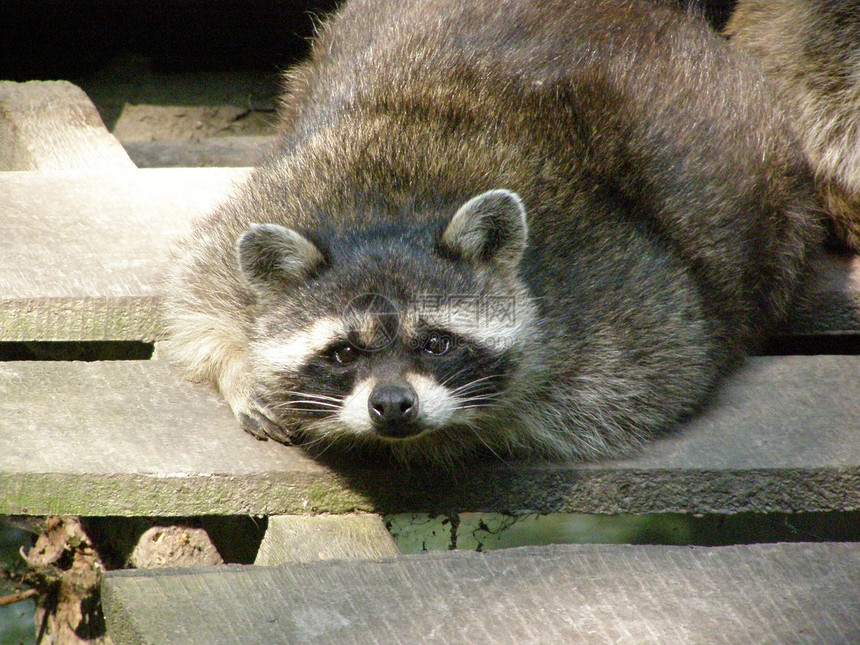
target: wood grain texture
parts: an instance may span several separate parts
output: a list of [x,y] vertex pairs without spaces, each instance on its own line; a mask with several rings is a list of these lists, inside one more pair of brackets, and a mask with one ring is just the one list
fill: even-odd
[[447,472],[408,471],[387,463],[364,463],[350,455],[315,462],[298,449],[256,440],[241,432],[223,401],[206,387],[189,385],[161,361],[86,363],[7,362],[0,366],[0,513],[106,515],[303,514],[318,512],[572,512],[623,513],[675,512],[710,513],[860,510],[860,356],[755,358],[722,388],[712,406],[676,432],[652,442],[631,458],[587,464],[531,463],[482,463]]
[[306,562],[335,559],[368,559],[395,556],[399,553],[391,534],[387,531],[381,518],[372,514],[272,516],[268,520],[268,528],[254,564],[268,566],[292,562]]
[[575,643],[582,645],[640,645],[678,643],[689,645],[801,645],[844,645],[860,642],[860,544],[777,544],[712,548],[692,547],[571,545],[503,550],[489,553],[443,552],[373,561],[334,561],[267,567],[234,567],[192,571],[110,572],[103,586],[103,600],[109,633],[115,645],[272,643],[355,644],[378,643],[502,643],[506,644]]
[[152,340],[161,334],[158,310],[159,284],[168,261],[169,249],[174,240],[188,229],[192,219],[208,214],[247,173],[247,169],[160,169],[89,173],[68,172],[0,173],[0,192],[3,196],[3,233],[0,248],[0,341],[58,340]]
[[105,128],[96,108],[81,89],[66,81],[32,81],[24,83],[0,81],[0,171],[57,171],[77,169],[90,171],[132,169],[136,167],[120,144]]
[[[163,336],[159,315],[159,281],[169,260],[169,250],[176,238],[187,230],[192,220],[210,213],[248,173],[248,169],[207,168],[189,169],[173,168],[90,173],[68,172],[0,173],[0,192],[3,196],[3,232],[0,248],[0,341],[137,340],[150,341]],[[831,256],[820,261],[811,293],[799,304],[783,333],[802,335],[849,332],[860,333],[860,258]]]
[[124,147],[137,166],[143,168],[156,167],[160,168],[173,167],[207,167],[212,166],[229,167],[256,166],[261,162],[267,152],[275,146],[278,137],[268,135],[256,136],[224,136],[199,139],[164,140],[125,142]]

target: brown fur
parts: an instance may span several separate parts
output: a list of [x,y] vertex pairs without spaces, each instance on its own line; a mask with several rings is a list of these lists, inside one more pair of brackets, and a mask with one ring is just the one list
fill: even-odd
[[757,58],[777,87],[780,99],[789,111],[795,131],[815,170],[817,189],[832,218],[834,232],[839,241],[856,251],[860,251],[860,0],[740,0],[724,32],[734,45]]
[[[492,365],[504,367],[505,386],[474,422],[383,445],[404,460],[449,462],[478,450],[586,458],[617,454],[698,409],[719,379],[782,318],[804,274],[811,245],[818,239],[811,175],[754,62],[734,54],[700,20],[660,5],[629,0],[511,1],[369,0],[349,3],[319,31],[310,60],[291,73],[282,109],[282,140],[276,151],[227,204],[200,224],[180,249],[168,289],[167,314],[177,355],[197,378],[216,383],[248,430],[260,436],[322,440],[344,446],[379,443],[372,437],[350,437],[338,424],[276,413],[286,390],[308,382],[265,361],[259,347],[295,343],[296,333],[323,317],[335,317],[362,293],[378,293],[403,307],[415,292],[515,297],[521,317],[515,344]],[[480,247],[466,256],[449,245],[451,217],[468,199],[495,188],[519,194],[527,213],[528,239],[514,240],[512,259],[495,267],[482,263]],[[264,233],[242,274],[236,244],[251,224],[268,222],[300,232],[268,247]],[[409,354],[390,354],[430,378],[434,367]],[[367,374],[393,369],[383,356],[367,356]]]

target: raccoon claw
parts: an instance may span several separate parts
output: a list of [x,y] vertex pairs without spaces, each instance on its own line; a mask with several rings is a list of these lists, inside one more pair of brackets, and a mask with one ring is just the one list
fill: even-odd
[[245,412],[241,412],[237,415],[242,429],[250,434],[257,439],[263,441],[270,439],[287,444],[291,443],[290,437],[286,430],[279,425],[267,415],[265,405],[260,401],[258,397],[255,397],[253,408]]
[[261,441],[267,441],[268,437],[262,427],[261,423],[245,413],[239,413],[237,416],[240,425],[244,431]]

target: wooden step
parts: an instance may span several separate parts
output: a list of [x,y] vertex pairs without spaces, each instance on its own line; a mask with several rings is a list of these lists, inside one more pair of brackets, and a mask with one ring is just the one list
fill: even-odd
[[411,472],[387,465],[311,460],[299,449],[256,440],[241,432],[223,401],[206,387],[189,385],[162,361],[0,363],[0,514],[159,515],[344,513],[356,510],[378,512],[569,512],[624,513],[680,512],[701,513],[844,511],[860,509],[860,399],[860,356],[756,357],[720,390],[713,405],[675,433],[650,443],[633,458],[586,464],[532,463],[490,463],[446,473]]
[[169,249],[174,240],[188,229],[191,221],[212,211],[226,196],[232,185],[246,176],[248,169],[205,168],[201,169],[154,169],[88,173],[74,172],[0,172],[0,192],[3,202],[3,235],[0,244],[0,341],[154,340],[162,334],[158,309],[160,284],[169,256]]
[[226,136],[197,139],[142,141],[123,142],[123,146],[136,165],[141,168],[196,167],[237,167],[258,165],[269,150],[273,148],[278,140],[276,136],[253,135],[251,136]]
[[[169,249],[178,236],[187,231],[192,220],[211,212],[248,173],[248,169],[206,168],[189,169],[169,168],[95,172],[0,172],[0,193],[3,197],[3,234],[0,244],[0,341],[153,340],[163,335],[158,313],[160,281],[169,260]],[[818,276],[807,304],[799,308],[784,332],[796,335],[848,332],[860,333],[860,258],[853,256],[827,256],[818,263]]]
[[266,567],[226,567],[209,569],[110,572],[103,586],[102,597],[109,633],[115,645],[271,643],[356,644],[377,643],[502,643],[506,644],[573,643],[580,645],[662,645],[667,643],[730,645],[753,643],[760,645],[844,645],[860,642],[860,545],[842,543],[800,544],[703,547],[569,545],[505,550],[488,553],[444,552],[371,561],[333,561]]
[[121,145],[105,128],[97,109],[82,90],[68,81],[32,81],[24,83],[0,81],[0,170],[60,171],[64,170],[113,171],[136,167]]
[[267,529],[254,562],[258,565],[274,565],[290,562],[308,562],[335,559],[373,559],[399,555],[395,541],[380,517],[370,514],[351,514],[347,515],[282,515],[269,517]]

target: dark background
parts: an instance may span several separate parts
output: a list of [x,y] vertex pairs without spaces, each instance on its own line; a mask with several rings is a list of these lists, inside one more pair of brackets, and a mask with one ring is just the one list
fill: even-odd
[[[284,68],[307,51],[306,39],[312,32],[312,14],[320,15],[336,6],[337,0],[1,0],[0,5],[0,79],[21,81],[75,78],[84,75],[120,53],[133,52],[149,56],[158,71],[191,70],[260,69],[272,70]],[[688,5],[701,9],[715,26],[723,25],[736,0],[650,0]]]

